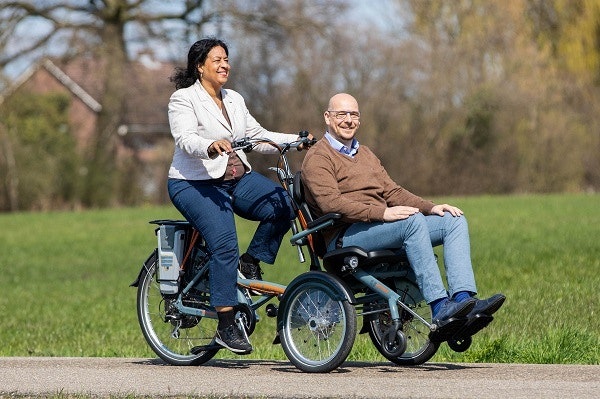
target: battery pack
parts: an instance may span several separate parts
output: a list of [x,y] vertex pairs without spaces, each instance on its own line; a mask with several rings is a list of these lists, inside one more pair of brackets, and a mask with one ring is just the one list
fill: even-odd
[[161,225],[157,233],[158,241],[158,254],[159,266],[157,276],[157,280],[160,287],[160,291],[164,294],[176,294],[178,291],[181,262],[183,262],[183,257],[186,235],[186,231],[185,227],[176,225]]

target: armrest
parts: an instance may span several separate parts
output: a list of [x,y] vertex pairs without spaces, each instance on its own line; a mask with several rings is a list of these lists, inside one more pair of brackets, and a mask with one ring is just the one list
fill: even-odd
[[290,238],[290,242],[294,245],[304,245],[307,243],[303,240],[308,236],[323,229],[334,225],[337,220],[341,219],[341,214],[335,213],[329,213],[307,224],[307,228],[306,229],[295,234]]
[[312,221],[307,224],[307,228],[312,228],[321,224],[325,222],[332,221],[336,221],[340,219],[341,219],[342,215],[339,213],[328,213],[317,219]]

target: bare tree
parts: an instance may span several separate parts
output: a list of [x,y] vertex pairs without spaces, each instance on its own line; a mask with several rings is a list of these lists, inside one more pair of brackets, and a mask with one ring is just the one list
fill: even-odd
[[[318,32],[324,29],[323,20],[312,19],[321,10],[330,8],[333,3],[324,1],[313,3],[303,0],[297,0],[291,4],[274,0],[244,1],[192,0],[165,2],[157,0],[70,0],[42,2],[21,0],[4,2],[0,11],[0,22],[3,26],[0,41],[8,49],[0,57],[0,68],[25,58],[35,59],[47,54],[75,56],[85,52],[92,52],[105,66],[95,72],[101,75],[102,96],[96,134],[88,159],[88,174],[82,202],[87,206],[105,205],[115,200],[115,178],[114,145],[116,132],[124,117],[124,100],[128,82],[128,64],[139,52],[151,52],[162,58],[175,54],[180,59],[191,43],[203,35],[212,35],[240,30],[250,34],[260,34],[283,42],[289,33],[300,30]],[[26,34],[24,28],[38,26]]]

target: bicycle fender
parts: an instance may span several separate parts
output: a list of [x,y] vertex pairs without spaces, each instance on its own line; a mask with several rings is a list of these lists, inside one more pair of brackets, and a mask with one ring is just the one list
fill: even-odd
[[149,256],[143,264],[139,272],[138,273],[137,278],[128,286],[133,287],[138,287],[141,276],[144,270],[147,269],[147,265],[157,261],[157,247]]

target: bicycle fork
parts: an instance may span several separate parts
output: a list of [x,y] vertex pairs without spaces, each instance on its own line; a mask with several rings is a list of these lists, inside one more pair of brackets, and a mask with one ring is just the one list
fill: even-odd
[[387,299],[391,318],[393,325],[399,328],[401,326],[400,319],[400,314],[398,306],[399,305],[407,312],[420,321],[430,329],[430,331],[436,331],[437,325],[428,322],[408,306],[404,304],[400,295],[377,279],[371,275],[360,269],[357,268],[352,271],[353,276],[363,284],[383,297]]

